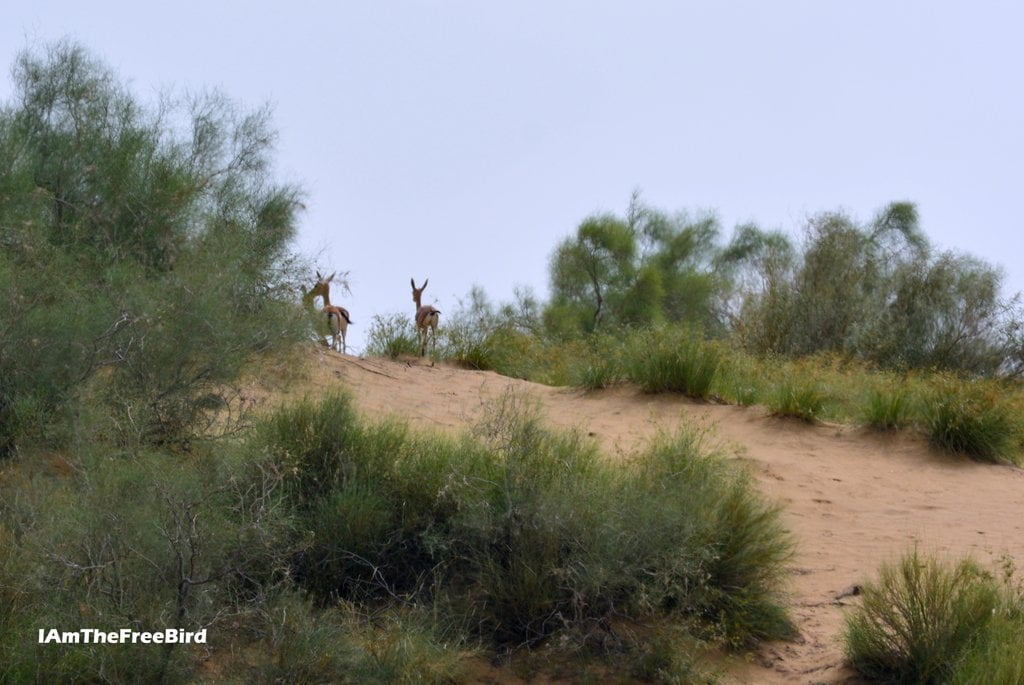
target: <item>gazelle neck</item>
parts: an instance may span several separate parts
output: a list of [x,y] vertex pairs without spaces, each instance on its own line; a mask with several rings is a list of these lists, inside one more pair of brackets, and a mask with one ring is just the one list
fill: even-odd
[[329,284],[321,282],[316,285],[308,292],[303,296],[303,301],[306,306],[313,306],[315,297],[319,295],[323,298],[323,306],[325,307],[330,306],[329,288]]

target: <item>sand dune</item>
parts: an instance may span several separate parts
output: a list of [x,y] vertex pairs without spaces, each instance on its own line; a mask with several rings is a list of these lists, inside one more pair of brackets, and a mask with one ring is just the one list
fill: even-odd
[[766,644],[752,662],[731,667],[728,681],[758,683],[857,683],[854,673],[844,666],[840,638],[845,608],[858,601],[854,596],[836,599],[844,590],[874,575],[881,562],[893,559],[916,543],[923,549],[956,556],[968,555],[993,566],[1004,553],[1024,560],[1024,471],[1013,467],[985,465],[943,456],[912,435],[876,435],[854,427],[827,424],[814,426],[769,417],[764,410],[694,402],[678,396],[649,396],[628,387],[592,392],[547,387],[486,372],[464,370],[412,360],[360,359],[317,350],[309,383],[288,393],[301,394],[341,386],[351,391],[360,410],[369,415],[398,414],[416,425],[459,430],[478,419],[484,406],[510,388],[536,398],[551,426],[580,429],[594,436],[610,456],[629,454],[657,432],[686,422],[709,426],[712,438],[752,466],[762,491],[785,507],[783,520],[799,541],[789,588],[792,611],[801,635],[796,641]]

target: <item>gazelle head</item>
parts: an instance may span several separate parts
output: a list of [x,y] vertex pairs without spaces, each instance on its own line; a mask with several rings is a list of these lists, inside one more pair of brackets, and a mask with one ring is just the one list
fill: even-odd
[[316,273],[317,281],[308,294],[309,297],[324,296],[327,292],[329,294],[330,284],[336,274],[335,273],[325,277],[318,271]]
[[324,297],[325,305],[329,300],[330,285],[337,272],[325,277],[318,271],[316,271],[317,281],[309,291],[305,293],[303,300],[308,303],[312,302],[316,296]]
[[425,279],[422,287],[417,288],[414,279],[411,278],[410,280],[412,288],[412,297],[418,309],[421,305],[421,299],[422,293],[427,286],[429,279]]

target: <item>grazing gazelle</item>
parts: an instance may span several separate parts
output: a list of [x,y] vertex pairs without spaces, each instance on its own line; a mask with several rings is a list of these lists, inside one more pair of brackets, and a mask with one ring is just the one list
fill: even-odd
[[[308,304],[312,304],[314,298],[319,295],[323,298],[324,305],[321,311],[327,317],[328,329],[330,330],[332,339],[330,345],[331,349],[345,353],[346,349],[345,337],[348,325],[352,323],[348,311],[342,307],[331,305],[330,300],[330,284],[337,273],[332,274],[326,278],[317,270],[317,282],[309,292],[305,294],[304,301]],[[341,343],[339,351],[339,337]]]
[[427,286],[429,279],[425,280],[423,286],[419,288],[416,287],[414,279],[410,279],[413,292],[413,299],[417,308],[415,320],[421,351],[421,356],[425,355],[426,344],[428,333],[432,332],[432,351],[436,346],[436,335],[440,311],[430,305],[421,305],[422,292]]

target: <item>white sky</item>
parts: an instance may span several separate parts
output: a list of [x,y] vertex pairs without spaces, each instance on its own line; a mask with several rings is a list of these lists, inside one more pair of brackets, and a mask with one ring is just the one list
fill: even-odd
[[[86,46],[145,98],[167,88],[219,88],[246,107],[274,104],[280,179],[299,182],[309,192],[298,245],[326,270],[350,270],[353,293],[334,300],[352,311],[349,344],[359,349],[373,314],[413,311],[408,278],[431,278],[424,300],[450,312],[473,284],[481,284],[493,299],[509,299],[514,284],[530,285],[546,298],[548,259],[556,243],[593,211],[623,212],[634,187],[648,203],[665,211],[714,209],[727,231],[747,220],[798,235],[808,214],[843,208],[864,221],[893,199],[917,202],[925,232],[941,247],[970,252],[1004,267],[1009,291],[1024,290],[1022,191],[1024,148],[1024,3],[1016,1],[682,1],[350,2],[131,2],[38,0],[5,8],[0,23],[0,63],[7,65],[26,47],[68,36]],[[0,100],[10,100],[9,69],[0,80]]]

